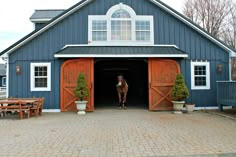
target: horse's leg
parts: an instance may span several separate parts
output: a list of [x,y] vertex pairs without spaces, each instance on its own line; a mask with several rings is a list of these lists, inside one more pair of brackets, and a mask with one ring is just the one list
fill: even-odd
[[122,103],[121,94],[122,93],[118,92],[119,104],[120,108],[122,105]]
[[123,109],[124,107],[124,93],[120,93],[121,97],[121,100],[120,105]]
[[126,100],[127,92],[124,92],[123,102],[124,106],[124,110],[125,109],[127,108],[127,104]]

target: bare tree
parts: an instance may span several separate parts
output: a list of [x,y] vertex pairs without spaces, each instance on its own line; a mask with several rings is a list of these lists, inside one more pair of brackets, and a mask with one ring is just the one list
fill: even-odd
[[225,23],[223,29],[222,28],[222,33],[221,37],[224,42],[233,48],[236,49],[236,4],[234,4],[234,8],[232,9],[231,10],[229,15],[226,19],[224,23]]
[[224,24],[224,21],[228,15],[229,15],[232,10],[233,6],[232,4],[233,4],[232,0],[187,0],[185,4],[184,11],[183,10],[184,13],[188,18],[204,28],[207,31],[214,36],[219,38],[221,33],[222,28]]

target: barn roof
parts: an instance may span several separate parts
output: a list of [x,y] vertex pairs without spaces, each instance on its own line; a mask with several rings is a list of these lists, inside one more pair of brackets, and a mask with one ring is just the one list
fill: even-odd
[[57,58],[64,58],[85,57],[93,57],[97,58],[102,57],[136,57],[134,58],[141,57],[160,57],[164,58],[166,57],[179,58],[183,58],[188,57],[188,54],[187,54],[175,46],[174,45],[166,46],[157,45],[155,46],[96,46],[76,45],[70,45],[65,47],[54,55]]
[[[10,53],[15,50],[27,43],[56,24],[76,11],[86,5],[95,0],[82,0],[76,4],[63,12],[54,18],[47,24],[43,27],[32,32],[18,41],[14,44],[9,47],[0,53],[0,56],[6,53]],[[172,8],[167,5],[159,0],[148,0],[151,2],[156,5],[160,7],[172,15],[186,24],[204,36],[219,46],[225,50],[229,52],[235,52],[235,50],[230,47],[220,40],[214,37],[207,32],[198,25],[191,21],[186,17]]]

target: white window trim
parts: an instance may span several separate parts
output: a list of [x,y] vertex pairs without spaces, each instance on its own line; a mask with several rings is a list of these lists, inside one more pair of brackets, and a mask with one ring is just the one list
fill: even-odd
[[[210,63],[208,62],[193,62],[192,60],[191,65],[191,89],[194,90],[210,90]],[[194,71],[194,67],[196,66],[206,66],[206,86],[195,86]]]
[[[120,46],[118,45],[127,46],[137,45],[149,46],[154,45],[154,29],[153,16],[150,16],[136,15],[135,11],[130,7],[127,5],[121,3],[117,5],[115,5],[108,10],[106,14],[107,15],[89,15],[88,18],[88,44],[91,45],[97,45],[95,46],[105,45]],[[113,13],[119,9],[123,9],[127,11],[131,16],[132,30],[131,30],[132,35],[131,40],[125,41],[121,41],[111,40],[111,22],[112,18],[111,17]],[[92,21],[95,20],[106,20],[107,22],[107,41],[93,41],[92,38]],[[150,21],[150,41],[137,41],[136,38],[136,31],[135,22],[138,21]]]
[[[6,80],[7,82],[6,77],[2,77],[2,86],[5,87],[6,87]],[[4,80],[5,78],[5,85],[4,83],[3,79]]]
[[[47,63],[43,62],[44,63],[31,63],[30,66],[30,72],[31,80],[30,85],[31,83],[30,88],[31,86],[31,91],[51,91],[51,63]],[[42,88],[36,88],[35,85],[35,81],[34,77],[35,79],[34,72],[34,67],[36,67],[37,66],[47,66],[47,68],[48,72],[47,70],[48,77],[47,75],[48,80],[47,78],[48,82],[46,83],[48,83],[48,87]]]

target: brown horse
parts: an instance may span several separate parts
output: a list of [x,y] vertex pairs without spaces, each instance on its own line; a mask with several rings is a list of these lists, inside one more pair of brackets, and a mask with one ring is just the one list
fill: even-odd
[[118,76],[118,84],[116,86],[118,94],[120,108],[124,108],[125,109],[127,108],[127,104],[126,100],[128,89],[128,85],[126,81],[123,76],[119,75],[121,76]]

